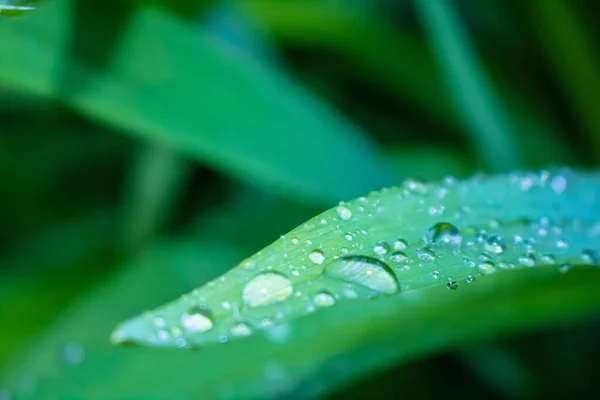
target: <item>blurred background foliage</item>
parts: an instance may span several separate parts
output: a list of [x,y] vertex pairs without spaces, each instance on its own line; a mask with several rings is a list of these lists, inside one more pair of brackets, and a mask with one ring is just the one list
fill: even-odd
[[[3,328],[0,343],[0,371],[11,377],[34,349],[47,348],[59,331],[70,340],[52,349],[65,364],[80,364],[89,356],[80,332],[95,331],[107,340],[114,323],[145,308],[152,308],[220,274],[287,231],[326,208],[407,177],[429,180],[451,175],[463,178],[477,172],[496,172],[564,165],[590,169],[600,161],[600,81],[598,48],[600,4],[592,1],[442,0],[393,1],[389,0],[122,0],[107,2],[47,0],[36,10],[16,18],[0,18],[0,320]],[[561,326],[520,337],[475,344],[365,378],[330,395],[330,399],[405,396],[427,398],[443,397],[535,398],[594,397],[598,322],[589,321],[573,326]],[[36,374],[20,375],[17,392],[0,389],[1,400],[39,395]],[[29,5],[29,1],[1,0],[0,5]],[[88,298],[114,297],[102,307]],[[86,326],[78,326],[77,313],[87,314]],[[140,280],[134,284],[114,284],[126,277]],[[67,380],[68,372],[52,372]],[[121,352],[106,345],[104,352]],[[85,386],[86,374],[76,377]]]

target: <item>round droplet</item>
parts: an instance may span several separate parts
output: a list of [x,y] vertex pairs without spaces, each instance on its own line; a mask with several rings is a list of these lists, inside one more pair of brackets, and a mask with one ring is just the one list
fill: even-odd
[[291,281],[286,277],[277,273],[265,273],[255,277],[249,282],[245,286],[243,290],[242,296],[244,303],[251,307],[255,307],[282,301],[288,298],[292,294],[293,290]]
[[294,236],[291,240],[292,244],[296,245],[300,243],[299,239],[295,237]]
[[318,250],[314,250],[309,253],[308,257],[314,264],[321,265],[323,262],[325,258],[324,253],[320,250],[316,249]]
[[565,273],[569,271],[570,267],[570,265],[565,263],[560,266],[559,270],[561,273]]
[[555,243],[557,250],[559,250],[561,253],[567,251],[570,245],[567,239],[561,238],[559,238]]
[[198,306],[190,308],[187,312],[184,312],[181,318],[181,325],[186,331],[195,333],[200,332],[205,332],[213,327],[213,318],[211,312],[206,308]]
[[326,291],[323,291],[316,294],[313,299],[314,304],[318,307],[329,307],[335,304],[335,297],[330,293]]
[[408,243],[406,240],[402,239],[398,239],[393,242],[393,249],[396,250],[406,250],[408,247]]
[[447,284],[447,288],[450,290],[457,290],[459,285],[457,281],[449,281]]
[[404,263],[408,262],[409,260],[407,256],[404,252],[400,251],[395,251],[389,256],[390,261],[397,264]]
[[468,275],[466,279],[467,282],[470,283],[474,281],[475,279],[476,278],[472,275]]
[[390,249],[390,245],[385,241],[378,241],[374,247],[374,252],[379,255],[385,255]]
[[540,262],[541,262],[545,264],[554,264],[556,263],[556,259],[553,255],[548,253],[545,253],[540,255]]
[[392,294],[399,291],[399,287],[394,274],[388,265],[374,258],[365,256],[347,256],[338,258],[335,262],[328,265],[325,270],[326,275],[333,278],[344,281],[358,284],[384,294]]
[[431,248],[425,247],[425,248],[417,250],[417,256],[420,260],[430,262],[434,261],[436,257],[435,253]]
[[239,322],[232,327],[231,330],[232,335],[237,336],[248,336],[253,333],[253,331],[252,326],[245,322]]
[[486,261],[484,262],[479,264],[478,267],[478,271],[482,274],[487,275],[491,274],[495,272],[496,268],[494,263],[490,261]]
[[63,350],[63,360],[68,364],[73,365],[80,364],[84,361],[85,357],[85,351],[84,347],[79,343],[75,342],[71,342],[66,344]]
[[506,249],[506,246],[503,238],[497,235],[493,235],[489,237],[485,243],[484,247],[485,251],[486,251],[492,254],[499,254],[503,253]]
[[460,247],[462,241],[462,237],[457,227],[449,223],[444,222],[433,225],[426,233],[423,238],[424,243],[435,245],[439,247],[452,249]]
[[593,265],[597,263],[598,259],[597,252],[591,249],[584,249],[581,254],[581,257],[584,263],[589,265]]
[[536,263],[535,257],[531,254],[525,254],[521,256],[518,259],[519,264],[526,267],[531,267],[535,266],[535,261]]
[[437,279],[436,280],[440,278],[441,277],[441,273],[438,271],[433,271],[432,274],[433,279]]
[[352,217],[352,213],[350,209],[344,205],[340,205],[336,208],[336,212],[339,218],[341,218],[343,220],[348,220]]

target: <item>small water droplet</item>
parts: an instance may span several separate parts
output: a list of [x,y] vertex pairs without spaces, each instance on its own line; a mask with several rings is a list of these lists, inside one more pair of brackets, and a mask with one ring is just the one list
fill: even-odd
[[561,252],[565,252],[570,246],[569,242],[567,239],[561,238],[556,241],[555,245],[558,251],[559,250]]
[[396,250],[406,250],[408,247],[408,243],[406,240],[402,239],[398,239],[393,242],[393,249]]
[[486,251],[496,255],[502,253],[506,250],[506,246],[503,238],[497,235],[493,235],[489,237],[485,243],[484,248]]
[[335,297],[330,293],[326,291],[323,291],[318,293],[314,296],[313,303],[318,307],[327,307],[331,306],[335,304]]
[[398,264],[401,263],[405,263],[409,261],[408,257],[407,256],[404,252],[400,251],[396,251],[391,254],[389,258],[391,262]]
[[166,325],[166,323],[164,319],[160,317],[154,317],[152,322],[155,327],[160,328],[164,328]]
[[308,256],[308,257],[314,264],[321,265],[323,262],[325,258],[323,251],[317,249],[312,251],[311,251]]
[[426,248],[418,249],[417,252],[417,256],[420,260],[430,262],[434,261],[436,257],[435,253],[431,248],[425,247]]
[[496,269],[496,267],[494,263],[490,261],[486,261],[484,262],[479,264],[478,266],[478,270],[481,274],[488,275],[494,273]]
[[432,274],[433,279],[437,279],[436,280],[440,278],[441,277],[441,273],[440,272],[436,270],[437,271],[433,271]]
[[239,322],[232,327],[231,330],[232,335],[237,336],[247,336],[253,333],[253,330],[251,326],[246,322]]
[[570,267],[570,265],[565,263],[560,266],[559,270],[561,273],[565,273],[569,271]]
[[545,264],[554,264],[556,263],[556,259],[553,255],[548,253],[545,253],[540,255],[540,261]]
[[352,233],[348,233],[344,236],[346,240],[351,241],[353,240],[353,235]]
[[465,264],[469,267],[473,267],[475,266],[475,262],[469,257],[467,256],[463,256],[462,259],[464,264]]
[[390,245],[385,241],[378,241],[374,247],[374,252],[379,255],[385,255],[390,249]]
[[336,212],[339,218],[343,220],[348,220],[352,217],[352,213],[350,209],[344,205],[342,204],[336,208]]
[[459,285],[457,281],[449,281],[447,284],[447,288],[450,290],[457,290]]
[[181,320],[181,324],[183,328],[189,332],[205,332],[213,327],[213,320],[212,313],[206,308],[198,306],[194,306],[187,311],[182,314]]
[[442,248],[459,248],[462,242],[462,237],[457,227],[447,222],[442,222],[434,225],[427,231],[423,237],[424,244],[432,244]]
[[384,294],[392,294],[399,291],[399,287],[394,274],[388,265],[374,258],[365,256],[345,256],[338,259],[326,267],[325,272],[330,277],[344,281],[358,284]]
[[556,194],[560,194],[564,192],[567,186],[567,180],[565,176],[561,175],[555,175],[551,180],[550,185],[552,189]]
[[70,342],[65,345],[63,349],[62,356],[63,360],[68,364],[73,365],[81,364],[85,358],[85,351],[84,346],[77,342]]
[[593,265],[597,263],[598,261],[598,257],[596,251],[595,251],[591,249],[584,249],[581,254],[581,257],[584,263],[589,265]]
[[535,266],[535,258],[533,254],[525,254],[523,255],[518,257],[518,261],[520,265],[527,267],[531,267]]
[[299,239],[295,237],[294,236],[291,240],[292,244],[297,245],[300,243]]
[[251,307],[255,307],[278,302],[285,300],[292,294],[293,290],[291,281],[286,277],[278,273],[264,273],[255,277],[249,282],[245,286],[243,290],[242,296],[244,303]]
[[474,281],[475,279],[476,278],[472,275],[468,275],[466,279],[467,282],[470,283]]

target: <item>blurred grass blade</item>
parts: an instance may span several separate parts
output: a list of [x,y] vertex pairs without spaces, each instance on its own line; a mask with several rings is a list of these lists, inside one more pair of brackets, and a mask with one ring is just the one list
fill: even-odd
[[455,10],[452,1],[436,0],[415,0],[422,17],[440,66],[442,70],[458,111],[471,135],[479,157],[489,169],[496,171],[504,171],[523,165],[524,159],[507,116],[487,78]]
[[[301,201],[331,201],[340,197],[350,197],[386,184],[389,178],[378,157],[377,147],[346,120],[337,115],[275,68],[268,68],[221,42],[204,37],[188,24],[152,8],[140,7],[125,30],[110,71],[98,71],[74,58],[65,49],[69,34],[63,14],[70,1],[55,0],[42,10],[19,19],[7,21],[0,25],[0,45],[4,53],[0,63],[0,84],[64,100],[77,110],[128,133],[167,145],[198,158],[224,172]],[[56,78],[64,75],[85,76],[86,89],[64,99]]]
[[[417,113],[422,113],[445,129],[471,137],[470,131],[465,132],[462,121],[453,109],[451,96],[445,91],[439,91],[444,85],[425,42],[407,27],[393,26],[386,18],[366,13],[359,13],[349,5],[325,2],[300,2],[292,0],[246,0],[236,3],[244,12],[263,26],[278,40],[293,48],[312,49],[339,57],[350,79],[361,81],[374,86],[384,93],[389,93],[397,101],[411,105]],[[500,98],[504,99],[509,114],[514,117],[514,128],[519,134],[520,145],[527,153],[527,166],[540,168],[547,167],[548,163],[570,163],[571,159],[566,145],[553,125],[553,118],[541,105],[538,99],[516,87],[498,64],[487,55],[485,69],[492,79]],[[540,141],[545,143],[544,151],[538,151]],[[484,159],[479,164],[488,165],[489,161]]]
[[584,18],[577,13],[577,2],[559,1],[550,1],[541,6],[528,2],[524,2],[523,6],[528,8],[531,23],[537,30],[541,47],[563,86],[563,90],[569,99],[575,112],[586,131],[596,159],[600,153],[600,113],[598,113],[598,104],[600,104],[600,75],[598,71],[599,63],[593,57],[598,54],[590,41],[596,39],[585,34],[590,32]]
[[[596,264],[598,260],[600,221],[599,174],[578,174],[566,170],[550,173],[499,176],[494,178],[475,178],[465,181],[448,180],[441,184],[425,184],[407,180],[403,186],[377,192],[325,212],[288,233],[220,278],[161,308],[126,322],[113,333],[113,341],[120,343],[137,343],[155,346],[188,347],[237,339],[251,334],[255,331],[286,330],[284,322],[312,313],[317,308],[408,291],[416,292],[430,286],[440,286],[454,289],[463,281],[470,282],[477,275],[538,265],[540,274],[559,273],[559,268],[549,268],[549,264]],[[369,318],[369,314],[360,312],[363,303],[357,302],[355,314],[345,316],[351,321]],[[390,308],[390,319],[396,318]]]
[[35,6],[38,1],[26,0],[0,0],[0,16],[5,16],[10,17],[15,16],[19,16],[24,14],[35,9]]
[[124,246],[129,250],[137,250],[149,242],[160,229],[185,188],[191,173],[191,167],[183,157],[172,150],[159,145],[150,144],[143,147],[132,162],[129,178],[125,180],[124,219]]

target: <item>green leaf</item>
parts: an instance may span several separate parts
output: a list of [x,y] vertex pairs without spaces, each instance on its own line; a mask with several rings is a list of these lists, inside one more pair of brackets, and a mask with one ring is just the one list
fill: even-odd
[[[364,300],[395,294],[417,296],[427,307],[429,299],[417,293],[428,287],[456,288],[467,285],[479,275],[504,274],[512,270],[533,267],[543,277],[560,274],[559,264],[564,271],[572,264],[597,264],[600,232],[599,174],[561,170],[554,173],[518,174],[458,181],[450,178],[439,184],[427,184],[407,180],[402,186],[377,192],[329,210],[298,227],[219,278],[167,305],[124,323],[112,334],[113,341],[158,346],[189,347],[238,339],[259,330],[267,334],[284,337],[289,334],[285,322],[335,304],[352,304],[356,312],[339,316],[341,331],[347,325],[372,318],[368,312],[363,312]],[[392,320],[398,316],[398,310],[391,306],[385,311]]]
[[[82,113],[127,133],[177,149],[238,178],[302,201],[331,201],[340,197],[350,197],[389,183],[388,172],[378,159],[378,149],[361,132],[275,68],[261,64],[247,55],[220,41],[204,36],[193,26],[153,8],[140,6],[122,35],[109,70],[100,70],[69,53],[69,0],[55,0],[42,9],[23,18],[3,22],[0,26],[0,46],[9,57],[3,57],[0,66],[0,85],[62,100]],[[61,91],[65,77],[86,82],[85,90],[70,92]]]

